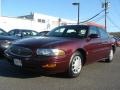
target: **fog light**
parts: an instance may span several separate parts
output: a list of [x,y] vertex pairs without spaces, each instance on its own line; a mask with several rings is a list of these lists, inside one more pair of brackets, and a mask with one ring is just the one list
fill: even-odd
[[52,68],[56,67],[56,64],[47,64],[42,66],[44,68]]

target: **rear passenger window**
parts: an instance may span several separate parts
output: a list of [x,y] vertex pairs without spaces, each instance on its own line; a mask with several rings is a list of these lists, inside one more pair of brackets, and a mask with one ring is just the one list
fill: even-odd
[[36,36],[38,33],[34,31],[32,31],[31,34],[32,36]]
[[31,32],[27,31],[22,32],[23,34],[23,36],[31,36]]
[[81,29],[83,30],[79,30],[78,35],[78,36],[83,37],[85,37],[87,32],[87,30],[85,29]]

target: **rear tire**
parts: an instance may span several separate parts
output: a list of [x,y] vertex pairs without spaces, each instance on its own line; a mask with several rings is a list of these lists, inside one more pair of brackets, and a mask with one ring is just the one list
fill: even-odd
[[108,59],[107,59],[104,61],[109,63],[113,61],[114,53],[113,49],[111,49],[109,53]]
[[83,58],[81,53],[79,52],[75,52],[71,57],[71,58],[68,71],[68,76],[72,78],[79,76],[80,73],[82,68],[82,64]]

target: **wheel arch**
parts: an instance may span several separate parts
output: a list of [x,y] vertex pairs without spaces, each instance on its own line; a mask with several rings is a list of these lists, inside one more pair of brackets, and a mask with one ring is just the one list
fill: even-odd
[[81,53],[83,57],[83,66],[86,62],[86,51],[84,49],[80,48],[75,51],[77,51]]
[[113,52],[115,53],[116,49],[116,46],[114,45],[112,45]]

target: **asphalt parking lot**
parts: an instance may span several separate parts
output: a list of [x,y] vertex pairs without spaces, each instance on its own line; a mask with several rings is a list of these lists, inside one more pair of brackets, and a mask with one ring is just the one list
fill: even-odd
[[79,77],[75,78],[68,78],[62,74],[52,75],[47,75],[33,74],[26,72],[23,71],[19,69],[17,69],[13,67],[6,62],[5,58],[0,58],[0,90],[120,90],[120,48],[117,48],[117,51],[114,58],[114,61],[111,63],[97,62],[93,64],[88,65],[83,67],[82,71]]

